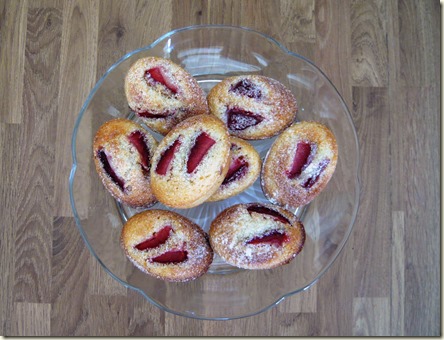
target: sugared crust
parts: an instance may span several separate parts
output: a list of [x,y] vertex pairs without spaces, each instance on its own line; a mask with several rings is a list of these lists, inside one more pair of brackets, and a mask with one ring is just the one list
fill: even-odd
[[[150,160],[153,156],[154,152],[158,142],[140,125],[126,119],[113,119],[103,124],[96,133],[93,143],[93,157],[96,170],[101,180],[105,187],[111,194],[115,198],[121,202],[134,207],[148,207],[157,202],[157,201],[150,188],[150,177],[142,172],[140,164],[140,155],[134,146],[129,142],[128,137],[133,131],[140,131],[145,135],[144,139],[150,155]],[[97,153],[102,148],[108,156],[109,162],[113,169],[125,182],[125,190],[123,191],[116,185],[105,171]]]
[[[182,282],[195,279],[202,275],[207,271],[213,260],[213,252],[209,244],[208,236],[199,226],[177,213],[170,211],[153,209],[136,214],[129,219],[122,229],[121,236],[121,245],[130,261],[140,270],[157,278],[169,281],[178,282]],[[171,226],[172,230],[169,237],[165,243],[154,248],[141,251],[135,248],[136,245],[144,241],[167,225]],[[187,254],[187,260],[178,263],[168,264],[158,263],[151,261],[151,259],[164,253],[176,249],[181,249],[185,247]]]
[[[243,130],[229,130],[230,134],[244,139],[251,140],[263,139],[271,137],[278,134],[287,127],[294,121],[297,111],[297,103],[292,93],[281,83],[274,79],[268,77],[257,75],[242,75],[226,78],[211,89],[207,97],[210,112],[219,118],[228,126],[227,108],[238,108],[258,114],[264,118],[259,124],[247,128]],[[260,89],[261,93],[260,98],[253,98],[235,93],[229,89],[234,85],[245,79],[256,85]]]
[[[289,209],[293,209],[306,204],[313,200],[326,186],[333,174],[337,163],[338,153],[336,140],[333,134],[325,125],[315,122],[300,122],[294,124],[283,132],[275,141],[268,152],[264,162],[261,174],[261,184],[265,195],[272,203],[276,203]],[[299,177],[291,179],[287,176],[287,172],[291,168],[298,142],[304,142],[313,143],[318,147],[315,155],[309,166],[305,169]],[[328,159],[329,161],[327,167],[321,172],[318,179],[312,187],[305,189],[302,185],[308,178],[316,176],[317,171],[322,161]]]
[[[238,204],[228,208],[221,212],[212,222],[209,231],[210,243],[215,253],[222,257],[228,263],[239,268],[250,269],[265,269],[274,268],[285,264],[291,261],[302,249],[305,242],[305,230],[303,226],[292,213],[280,207],[270,204],[266,204],[260,203],[260,205],[270,209],[276,211],[289,220],[290,224],[277,221],[268,215],[255,212],[249,212],[247,208],[259,203],[251,203],[247,204]],[[272,230],[277,230],[285,233],[288,237],[288,241],[284,242],[282,246],[266,244],[247,244],[247,242],[253,238]]]
[[[164,135],[176,124],[185,119],[194,115],[207,114],[209,113],[205,94],[198,84],[195,78],[181,67],[169,60],[156,57],[147,57],[138,60],[132,65],[125,78],[125,92],[129,107],[137,114],[141,112],[148,112],[154,115],[158,115],[158,118],[151,118],[141,117],[145,124],[155,131]],[[155,85],[149,85],[144,77],[146,71],[155,67],[160,67],[165,71],[169,81],[178,89],[176,94],[171,93],[163,86],[159,84]],[[168,117],[161,117],[167,113]]]
[[[224,179],[229,167],[230,144],[228,131],[222,122],[214,116],[208,115],[202,115],[189,118],[176,125],[161,141],[153,157],[151,172],[151,185],[153,192],[160,202],[170,207],[186,209],[199,205],[208,199],[218,188]],[[198,135],[203,132],[206,133],[217,142],[211,147],[206,155],[193,173],[187,174],[187,160],[191,149]],[[156,168],[163,154],[179,137],[182,142],[176,153],[172,161],[170,170],[164,175],[160,175],[156,173]]]
[[248,171],[239,179],[226,184],[221,185],[218,189],[208,200],[210,202],[223,200],[236,195],[245,190],[254,183],[260,174],[262,162],[258,152],[254,148],[251,144],[244,140],[230,135],[231,151],[230,156],[231,162],[237,158],[242,157],[244,161],[248,163]]

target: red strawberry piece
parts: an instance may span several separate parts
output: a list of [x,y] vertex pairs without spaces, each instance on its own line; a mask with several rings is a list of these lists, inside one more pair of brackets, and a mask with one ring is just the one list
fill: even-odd
[[309,142],[298,142],[297,146],[293,161],[292,166],[290,170],[286,172],[288,178],[291,179],[298,177],[302,172],[311,162],[313,157],[309,157],[312,153],[312,148]]
[[170,226],[166,226],[159,230],[160,231],[154,233],[152,237],[136,245],[135,248],[141,251],[158,247],[160,245],[164,244],[167,240],[169,238],[170,232],[173,228]]
[[256,213],[268,215],[274,217],[272,218],[283,223],[290,224],[290,221],[285,217],[283,215],[276,211],[260,205],[253,205],[249,207],[248,206],[247,211],[251,214],[252,212],[256,212]]
[[155,172],[160,175],[164,175],[168,172],[169,166],[174,156],[174,155],[179,148],[182,142],[178,139],[174,141],[174,142],[162,155],[157,165]]
[[228,128],[233,131],[239,131],[244,130],[249,127],[254,126],[258,124],[263,121],[263,117],[257,114],[235,107],[227,110],[228,119],[227,122]]
[[262,95],[260,88],[250,81],[251,80],[245,79],[243,79],[237,83],[232,85],[229,90],[230,91],[240,95],[250,97],[248,98],[260,99]]
[[128,137],[128,138],[130,142],[137,150],[140,156],[141,161],[140,163],[143,171],[145,175],[148,175],[150,168],[150,156],[149,151],[147,145],[145,141],[145,135],[140,131],[136,130],[131,133]]
[[125,184],[124,180],[119,177],[111,166],[109,162],[108,157],[103,148],[98,151],[98,157],[100,161],[105,172],[118,187],[123,191],[124,191],[124,184]]
[[195,143],[191,149],[188,159],[187,164],[187,172],[192,173],[200,163],[209,150],[216,142],[207,134],[207,133],[203,132],[196,138]]
[[329,159],[325,159],[321,161],[315,175],[307,179],[301,186],[307,189],[311,188],[317,181],[322,173],[328,165],[330,161]]
[[223,185],[227,184],[236,180],[244,176],[246,173],[248,169],[249,163],[245,161],[245,160],[242,155],[232,161],[230,164],[229,169],[225,178],[222,184]]
[[187,260],[188,256],[188,252],[185,250],[171,250],[151,259],[152,262],[168,264],[179,263],[184,261]]
[[169,79],[169,78],[161,67],[155,67],[150,69],[145,72],[145,78],[149,84],[151,79],[154,80],[155,83],[159,83],[163,85],[167,88],[174,94],[178,93],[178,89],[171,79]]
[[283,243],[288,241],[288,237],[285,233],[281,233],[277,231],[271,231],[273,232],[267,234],[263,236],[254,237],[254,238],[247,242],[247,244],[265,244],[263,243],[274,244],[280,246],[282,246]]

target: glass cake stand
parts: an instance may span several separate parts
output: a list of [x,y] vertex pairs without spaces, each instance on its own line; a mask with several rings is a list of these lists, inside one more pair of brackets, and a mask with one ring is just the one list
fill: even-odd
[[[74,216],[79,230],[89,250],[109,274],[124,286],[136,290],[146,299],[163,310],[179,315],[201,319],[224,320],[249,316],[262,312],[291,296],[309,288],[328,270],[343,248],[352,230],[359,204],[359,185],[358,176],[359,158],[357,138],[349,110],[333,84],[316,65],[302,56],[292,52],[270,37],[247,28],[211,25],[186,27],[169,32],[147,46],[127,54],[110,67],[92,90],[81,110],[74,128],[72,140],[73,163],[69,179],[70,197]],[[338,162],[334,175],[324,191],[309,204],[294,211],[306,228],[306,243],[301,253],[288,264],[271,270],[242,270],[229,265],[216,255],[208,273],[194,281],[183,283],[166,282],[147,275],[135,268],[125,256],[120,246],[120,231],[126,220],[139,210],[129,208],[115,201],[103,186],[95,170],[92,155],[92,139],[100,125],[113,118],[122,117],[139,121],[128,107],[124,92],[124,76],[135,60],[147,56],[156,56],[170,59],[184,68],[195,77],[202,88],[207,92],[216,84],[228,76],[248,74],[258,74],[277,79],[293,92],[299,107],[296,121],[307,120],[318,121],[328,126],[336,136],[339,150]],[[258,180],[247,191],[224,201],[207,203],[188,210],[171,209],[158,203],[151,208],[173,210],[189,218],[207,231],[212,220],[224,209],[237,203],[267,202]],[[275,138],[251,142],[263,159]],[[159,141],[163,136],[153,133]]]

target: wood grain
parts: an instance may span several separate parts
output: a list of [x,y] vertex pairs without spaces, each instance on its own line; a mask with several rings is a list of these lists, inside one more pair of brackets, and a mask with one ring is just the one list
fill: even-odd
[[[63,8],[63,21],[60,57],[60,72],[58,104],[60,114],[57,118],[57,142],[55,152],[56,168],[54,181],[56,182],[54,196],[56,205],[55,210],[56,216],[71,216],[72,212],[69,198],[66,194],[68,190],[68,183],[66,175],[70,170],[72,161],[71,150],[71,134],[67,134],[63,127],[67,125],[73,126],[85,99],[94,85],[96,80],[98,25],[98,1],[68,1]],[[78,138],[90,139],[92,132],[82,129]],[[85,217],[87,213],[79,207],[79,215]],[[87,189],[90,184],[86,180],[84,185]]]
[[7,2],[1,2],[0,13],[0,79],[9,86],[0,86],[0,98],[3,98],[0,102],[0,122],[7,123],[22,123],[22,98],[24,82],[24,71],[26,27],[27,3],[23,1],[9,1]]
[[[390,276],[390,229],[386,227],[391,224],[390,201],[390,186],[387,186],[387,179],[382,177],[373,177],[371,173],[389,173],[390,168],[389,127],[390,121],[387,88],[353,87],[353,115],[358,132],[358,140],[360,144],[362,169],[361,174],[361,186],[362,192],[357,220],[357,226],[354,231],[353,246],[355,250],[354,267],[355,274],[354,293],[356,297],[383,297],[388,295],[390,290],[390,281],[380,279]],[[378,197],[377,202],[372,202],[368,197]],[[380,266],[369,266],[365,264],[380,263]]]
[[51,287],[42,277],[50,278],[51,274],[51,242],[51,227],[52,222],[54,182],[53,178],[55,158],[54,153],[57,110],[56,104],[58,95],[59,59],[58,54],[60,50],[62,21],[60,8],[56,8],[58,2],[48,2],[37,8],[29,8],[27,16],[27,29],[25,49],[25,80],[23,88],[23,118],[26,123],[22,125],[20,139],[21,143],[16,155],[16,161],[20,166],[17,172],[21,189],[18,193],[17,204],[15,211],[15,264],[14,297],[15,301],[32,302],[36,303],[43,302],[49,303]]
[[387,32],[387,7],[390,2],[384,1],[374,1],[356,0],[351,2],[351,21],[352,43],[351,68],[352,84],[355,86],[365,86],[382,87],[387,85],[388,80],[387,67],[388,57]]
[[75,225],[74,217],[57,217],[53,222],[52,246],[51,289],[51,315],[50,334],[56,336],[67,335],[72,336],[89,335],[86,331],[88,324],[88,311],[85,307],[88,296],[89,271],[85,270],[85,265],[90,257],[88,250],[84,247],[84,243]]
[[[0,236],[0,334],[8,336],[189,336],[437,336],[441,335],[440,284],[440,93],[441,83],[440,46],[441,9],[438,1],[390,0],[245,0],[144,0],[130,1],[108,0],[0,0],[0,192],[2,225]],[[135,292],[124,287],[110,277],[87,249],[76,226],[68,197],[68,178],[71,165],[71,134],[78,112],[95,83],[117,60],[130,51],[149,44],[170,30],[196,24],[223,24],[249,27],[269,35],[291,50],[312,60],[332,81],[346,102],[356,127],[360,150],[361,204],[353,232],[339,257],[315,285],[302,294],[285,299],[276,307],[251,317],[227,321],[204,321],[185,318],[162,311]],[[104,200],[99,180],[81,183],[94,200]],[[90,202],[85,201],[78,211],[80,218],[87,218]],[[82,130],[81,138],[90,139],[93,130]],[[102,123],[94,117],[92,123],[93,128]]]

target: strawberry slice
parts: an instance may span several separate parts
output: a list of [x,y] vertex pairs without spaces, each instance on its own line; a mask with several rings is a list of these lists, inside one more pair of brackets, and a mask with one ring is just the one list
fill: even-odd
[[98,152],[97,155],[100,161],[105,172],[118,187],[123,191],[124,191],[124,184],[125,184],[124,180],[119,177],[111,166],[109,162],[108,157],[102,147]]
[[171,250],[151,259],[152,262],[160,263],[169,264],[179,263],[184,261],[187,260],[188,256],[187,257],[188,252],[185,250]]
[[280,213],[276,211],[260,205],[253,205],[249,207],[248,206],[247,211],[251,214],[252,212],[256,212],[256,213],[268,215],[273,217],[273,219],[283,223],[290,224],[291,224],[289,220],[281,214]]
[[317,181],[322,173],[328,165],[330,161],[329,159],[325,159],[321,161],[315,175],[307,179],[301,186],[307,189],[311,188]]
[[256,99],[260,99],[262,95],[261,89],[249,80],[247,79],[242,79],[242,80],[235,84],[231,85],[230,89],[228,90],[242,96],[246,96],[250,98]]
[[145,72],[145,78],[149,84],[150,83],[154,80],[154,83],[159,83],[166,87],[168,89],[174,94],[178,93],[178,88],[166,74],[162,68],[160,67],[155,67],[150,69]]
[[246,173],[248,169],[249,163],[245,161],[244,157],[240,156],[232,161],[230,164],[229,169],[225,178],[222,184],[223,185],[225,185],[234,181],[244,176]]
[[145,141],[145,134],[144,134],[140,131],[136,130],[131,133],[128,137],[128,138],[130,142],[137,150],[140,156],[141,161],[140,163],[143,171],[145,175],[149,175],[150,165],[150,154],[147,145]]
[[170,232],[173,228],[170,226],[166,226],[159,230],[160,231],[154,233],[152,237],[136,245],[135,248],[141,251],[158,247],[160,245],[164,244],[167,240],[169,238]]
[[176,139],[172,145],[167,149],[164,152],[161,156],[161,157],[156,167],[156,173],[160,175],[165,175],[167,172],[174,155],[179,148],[182,142],[178,139]]
[[288,237],[285,233],[281,233],[277,231],[273,231],[263,236],[261,236],[255,237],[249,241],[247,241],[247,244],[265,244],[263,243],[273,244],[278,246],[282,246],[283,243],[288,241]]
[[311,162],[313,157],[309,157],[312,152],[312,148],[309,142],[298,142],[297,146],[293,161],[292,166],[290,170],[286,172],[288,178],[291,179],[298,177],[302,172]]
[[249,127],[254,126],[258,124],[263,121],[263,117],[257,114],[235,107],[234,107],[227,110],[228,119],[227,122],[228,128],[233,131],[239,131],[247,129]]
[[187,172],[192,173],[200,163],[211,147],[216,143],[214,139],[212,139],[207,133],[203,132],[196,138],[195,143],[191,149],[187,162]]

